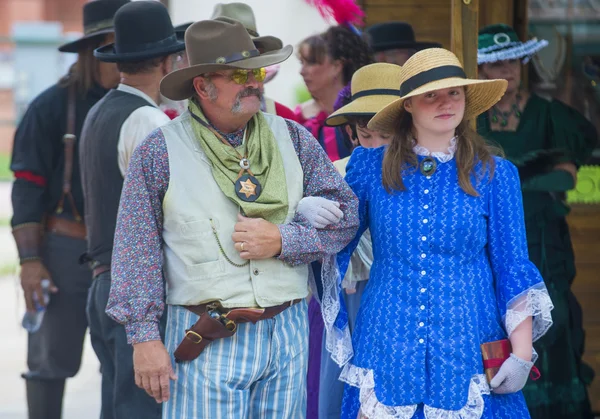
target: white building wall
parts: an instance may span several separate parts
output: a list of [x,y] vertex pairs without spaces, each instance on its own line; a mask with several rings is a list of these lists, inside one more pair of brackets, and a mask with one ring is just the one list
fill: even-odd
[[[299,74],[300,66],[296,54],[296,48],[298,43],[308,36],[324,31],[330,25],[319,14],[317,10],[307,5],[304,0],[248,0],[244,2],[253,8],[256,19],[259,35],[272,35],[280,38],[284,44],[290,44],[294,46],[295,52],[288,60],[282,63],[278,75],[266,85],[266,95],[292,108],[296,105],[295,92],[297,87],[302,85],[303,81]],[[229,3],[229,1],[207,0],[170,0],[169,4],[171,17],[175,25],[191,21],[209,19],[216,3]]]

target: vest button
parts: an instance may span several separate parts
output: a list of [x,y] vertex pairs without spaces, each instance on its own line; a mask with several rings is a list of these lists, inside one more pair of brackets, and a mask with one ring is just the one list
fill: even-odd
[[253,273],[255,276],[259,275],[259,271],[256,267],[253,271]]

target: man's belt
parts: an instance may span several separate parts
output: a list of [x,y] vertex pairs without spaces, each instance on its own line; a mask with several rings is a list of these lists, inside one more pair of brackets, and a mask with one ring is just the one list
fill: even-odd
[[183,339],[175,351],[174,355],[177,362],[187,361],[191,361],[197,358],[208,345],[215,340],[233,336],[237,329],[237,324],[245,323],[249,322],[253,323],[275,317],[286,309],[302,301],[301,299],[296,299],[277,306],[265,308],[244,308],[226,309],[222,307],[217,303],[211,303],[193,306],[183,306],[187,309],[195,314],[201,316],[198,320],[191,328],[187,330]]
[[45,224],[46,230],[55,234],[64,236],[76,239],[85,240],[87,235],[86,232],[86,228],[84,224],[80,222],[72,221],[67,219],[54,216],[48,216]]

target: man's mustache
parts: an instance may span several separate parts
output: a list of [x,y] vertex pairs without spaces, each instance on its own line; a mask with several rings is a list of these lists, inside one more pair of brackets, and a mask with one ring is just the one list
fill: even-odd
[[260,99],[262,100],[262,93],[260,89],[254,88],[249,87],[243,91],[238,94],[238,98],[240,98],[252,96],[256,96]]

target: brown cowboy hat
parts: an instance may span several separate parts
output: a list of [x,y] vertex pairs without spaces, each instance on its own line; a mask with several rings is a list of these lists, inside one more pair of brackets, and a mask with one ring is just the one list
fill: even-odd
[[187,30],[185,34],[185,44],[190,66],[170,73],[161,80],[160,90],[163,95],[172,100],[181,100],[190,98],[194,94],[193,79],[202,74],[231,69],[253,69],[265,67],[285,61],[293,53],[293,48],[290,44],[282,48],[272,49],[274,37],[264,37],[252,38],[242,23],[236,21],[206,20],[194,23]]

